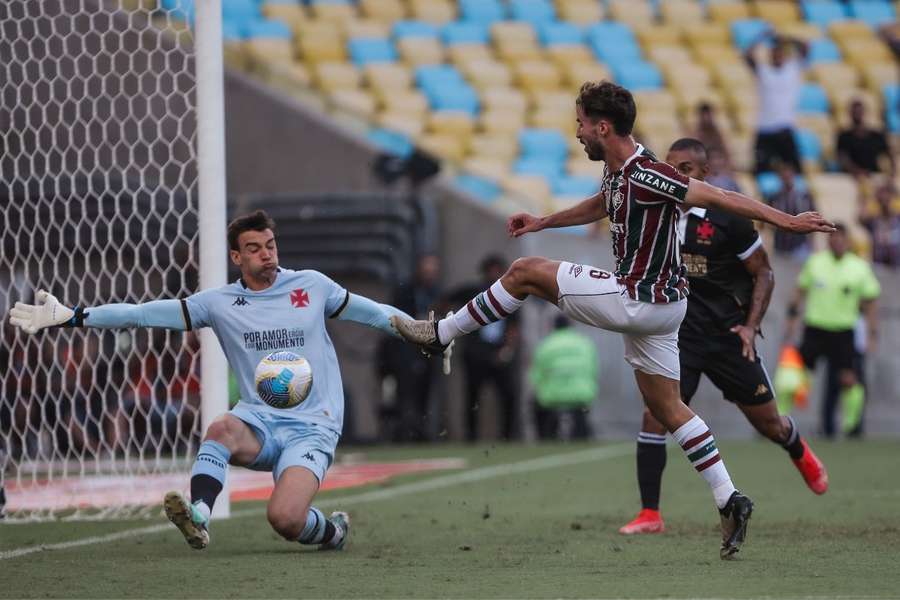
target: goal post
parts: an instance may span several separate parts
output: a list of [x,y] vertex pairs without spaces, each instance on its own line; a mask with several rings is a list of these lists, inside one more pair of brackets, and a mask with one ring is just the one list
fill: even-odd
[[[228,409],[227,363],[213,334],[141,329],[119,331],[91,329],[51,330],[29,336],[9,326],[7,315],[15,301],[32,302],[37,289],[47,289],[68,304],[92,305],[184,297],[204,288],[224,285],[227,274],[221,0],[11,0],[0,3],[0,309],[0,483],[5,489],[10,520],[155,516],[165,489],[187,487],[192,461],[208,422]],[[217,504],[217,516],[228,515],[228,493]],[[196,29],[183,21],[195,14]]]

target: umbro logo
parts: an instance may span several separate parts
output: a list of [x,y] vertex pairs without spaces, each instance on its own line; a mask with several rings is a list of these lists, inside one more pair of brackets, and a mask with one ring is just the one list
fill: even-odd
[[315,458],[314,457],[311,453],[308,452],[304,454],[302,458],[303,458],[311,462],[315,462]]
[[769,391],[768,387],[764,384],[759,384],[755,392],[754,396],[762,396],[768,393]]
[[239,297],[235,299],[235,300],[232,304],[232,306],[246,306],[250,304],[244,297]]

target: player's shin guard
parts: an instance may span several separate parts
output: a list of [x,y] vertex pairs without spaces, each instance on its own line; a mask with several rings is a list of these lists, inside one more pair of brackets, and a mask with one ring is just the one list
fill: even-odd
[[736,490],[718,451],[713,435],[701,418],[696,415],[671,434],[681,446],[693,466],[707,482],[712,490],[717,507],[722,509]]
[[334,543],[336,536],[343,536],[344,532],[337,527],[331,520],[327,519],[321,511],[314,507],[310,507],[307,514],[306,523],[298,539],[301,544],[310,545]]
[[642,508],[647,509],[658,510],[662,476],[666,463],[666,436],[641,431],[638,437],[636,457],[637,465],[637,472]]
[[193,466],[191,474],[191,502],[196,505],[204,512],[211,511],[217,496],[222,490],[225,482],[226,470],[231,454],[230,450],[218,442],[211,440],[206,440],[201,445]]
[[453,315],[441,320],[438,324],[438,337],[440,343],[447,344],[452,340],[462,335],[473,332],[482,327],[508,317],[522,306],[525,300],[520,300],[509,294],[498,279],[489,289],[477,295],[463,307],[453,313]]

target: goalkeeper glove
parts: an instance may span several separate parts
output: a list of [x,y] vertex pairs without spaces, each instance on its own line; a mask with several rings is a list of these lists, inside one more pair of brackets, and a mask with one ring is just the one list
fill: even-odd
[[81,325],[84,317],[83,308],[71,309],[62,305],[55,296],[44,290],[39,290],[36,295],[36,305],[26,304],[18,301],[10,311],[10,323],[20,328],[27,333],[33,334],[47,327],[60,326],[76,326]]

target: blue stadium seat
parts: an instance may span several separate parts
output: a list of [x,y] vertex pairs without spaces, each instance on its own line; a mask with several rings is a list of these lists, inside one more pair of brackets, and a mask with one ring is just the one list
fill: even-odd
[[195,14],[195,4],[194,0],[160,0],[159,7],[168,11],[173,18],[193,23]]
[[489,41],[489,34],[487,26],[483,23],[461,22],[452,22],[445,25],[441,31],[441,37],[446,45],[450,45],[468,43],[474,43],[487,44]]
[[413,153],[414,147],[408,137],[403,134],[391,130],[380,128],[376,128],[369,131],[367,138],[373,143],[384,151],[398,156],[404,159]]
[[831,40],[827,38],[820,38],[811,41],[809,45],[809,59],[810,64],[829,62],[838,62],[842,60],[840,51],[836,44]]
[[497,21],[502,21],[505,17],[505,13],[503,5],[499,0],[458,0],[460,13],[464,21],[474,22],[486,24],[491,24]]
[[521,158],[514,163],[513,170],[517,174],[536,175],[543,176],[547,181],[551,188],[555,186],[555,181],[563,176],[563,161],[551,158],[536,156],[527,156]]
[[248,38],[271,38],[290,40],[292,37],[292,32],[289,26],[284,22],[277,20],[258,19],[247,22],[244,26],[244,35]]
[[392,31],[394,36],[399,39],[406,38],[437,38],[439,33],[438,28],[432,24],[423,21],[408,20],[404,21],[399,21],[395,22]]
[[820,85],[813,83],[805,83],[801,88],[797,106],[799,112],[812,113],[823,113],[827,114],[829,111],[829,104],[826,92]]
[[888,130],[894,133],[900,133],[900,106],[897,105],[900,100],[900,85],[896,84],[884,85],[883,92],[887,126]]
[[357,38],[348,40],[348,49],[351,59],[356,66],[361,66],[372,63],[385,62],[395,62],[398,58],[394,47],[391,41],[387,39],[369,39]]
[[239,41],[245,39],[245,28],[239,23],[232,21],[223,21],[222,28],[222,34],[224,42]]
[[886,1],[864,0],[851,0],[848,5],[850,15],[854,18],[864,21],[874,28],[889,22],[895,21],[897,17],[896,12],[893,5]]
[[487,203],[495,201],[501,194],[499,186],[494,182],[485,178],[469,174],[461,174],[456,177],[455,182],[457,186],[477,199]]
[[436,87],[448,85],[465,85],[465,82],[458,70],[453,65],[427,65],[416,68],[415,73],[415,80],[417,85],[424,90],[428,90]]
[[562,22],[547,22],[538,25],[538,36],[541,43],[545,46],[549,46],[565,44],[582,44],[584,40],[584,36],[581,28],[574,24]]
[[600,61],[613,65],[618,63],[638,61],[642,60],[642,55],[640,47],[636,44],[620,41],[602,40],[594,38],[590,40],[590,45],[595,55]]
[[615,81],[619,84],[633,91],[650,90],[657,90],[663,88],[663,77],[659,70],[654,64],[642,61],[631,61],[633,62],[615,64],[612,69]]
[[568,155],[568,146],[565,138],[559,130],[553,129],[526,128],[519,132],[519,144],[522,158],[528,158],[533,157],[556,161],[562,163]]
[[[782,185],[781,180],[778,174],[774,172],[767,171],[757,175],[756,180],[758,189],[760,193],[764,198],[768,198],[782,189]],[[800,175],[796,175],[794,182],[796,188],[802,191],[807,189],[808,185],[805,179]]]
[[604,21],[591,26],[587,32],[588,39],[593,42],[595,40],[602,42],[617,43],[625,43],[636,46],[637,42],[630,28],[622,23]]
[[759,19],[740,19],[732,22],[730,26],[733,41],[736,47],[742,51],[747,49],[751,43],[755,41],[763,31],[765,31],[771,27],[766,21]]
[[261,18],[261,13],[259,5],[255,0],[229,0],[222,3],[222,16],[224,21],[234,21],[240,23],[244,23],[248,21]]
[[599,177],[581,176],[564,176],[556,179],[553,184],[553,192],[555,196],[576,197],[580,197],[585,198],[597,193],[599,189]]
[[805,129],[797,129],[795,132],[795,141],[800,155],[803,160],[814,161],[820,161],[822,157],[822,150],[820,142],[817,136],[812,131]]
[[423,90],[432,110],[439,111],[443,110],[464,112],[474,116],[478,113],[480,105],[477,93],[471,87],[464,83],[460,84],[454,83],[450,84],[444,83]]
[[802,0],[801,3],[802,12],[806,21],[824,28],[828,26],[831,22],[842,20],[847,17],[843,7],[839,2],[832,0]]
[[555,9],[549,0],[510,0],[510,7],[511,17],[517,20],[526,21],[535,25],[548,22],[553,22],[556,17]]

